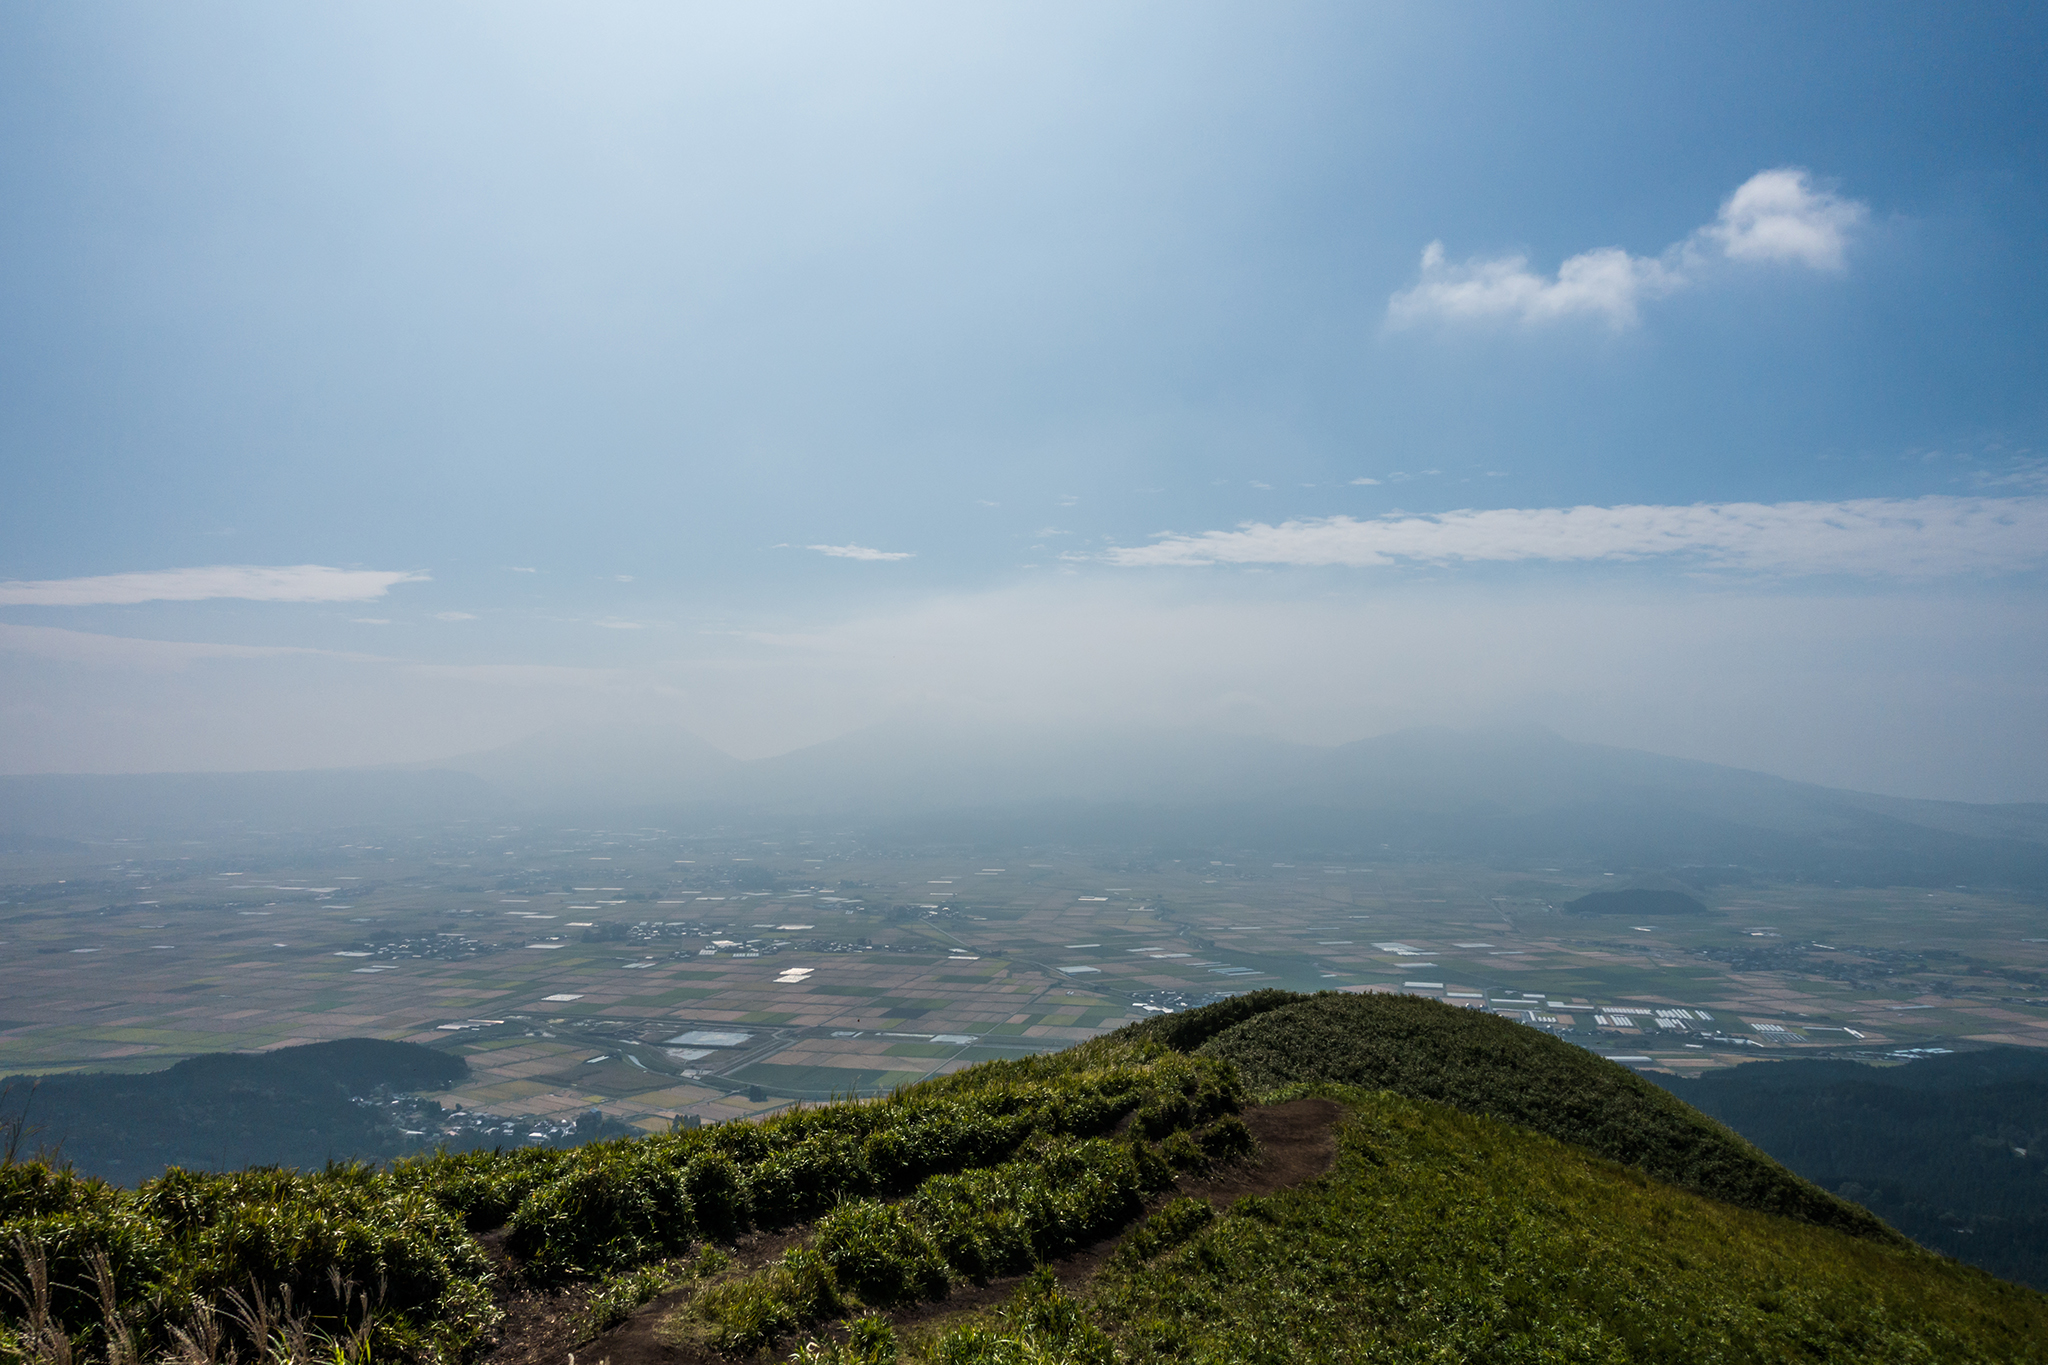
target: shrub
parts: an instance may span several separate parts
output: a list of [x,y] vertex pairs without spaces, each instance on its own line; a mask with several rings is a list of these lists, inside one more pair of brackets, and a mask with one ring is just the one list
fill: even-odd
[[689,1246],[693,1226],[683,1173],[627,1143],[608,1143],[582,1149],[571,1169],[526,1197],[512,1218],[507,1247],[527,1260],[529,1269],[542,1276],[604,1273],[678,1252]]
[[868,1200],[843,1204],[820,1221],[813,1247],[831,1269],[836,1286],[874,1307],[887,1308],[901,1303],[945,1297],[947,1290],[946,1269],[930,1240],[899,1209]]
[[543,1146],[502,1151],[455,1153],[445,1152],[397,1164],[392,1173],[402,1186],[419,1190],[460,1216],[468,1228],[481,1232],[503,1225],[527,1196],[559,1175],[575,1155]]
[[766,1273],[714,1286],[701,1295],[694,1306],[696,1313],[713,1326],[715,1346],[733,1354],[751,1354],[804,1323],[832,1315],[843,1307],[829,1268],[814,1250],[803,1248],[790,1251]]
[[730,1242],[744,1231],[749,1221],[747,1200],[736,1164],[721,1152],[711,1151],[698,1156],[683,1170],[683,1185],[699,1229],[707,1236]]
[[[796,1110],[760,1124],[737,1123],[562,1151],[542,1148],[432,1155],[381,1169],[337,1165],[313,1174],[266,1168],[219,1175],[172,1170],[132,1193],[37,1163],[0,1163],[0,1271],[22,1280],[27,1268],[16,1235],[52,1270],[52,1323],[87,1350],[103,1314],[90,1285],[104,1256],[121,1320],[134,1319],[140,1351],[165,1351],[197,1312],[232,1327],[232,1294],[285,1313],[312,1335],[361,1333],[343,1299],[382,1293],[373,1347],[383,1355],[454,1358],[473,1348],[494,1322],[488,1263],[472,1232],[508,1225],[508,1245],[540,1276],[611,1275],[592,1300],[602,1318],[654,1282],[632,1268],[676,1256],[695,1235],[732,1238],[754,1223],[785,1224],[876,1193],[917,1192],[903,1209],[889,1212],[891,1236],[912,1238],[901,1289],[845,1248],[833,1248],[862,1296],[939,1293],[946,1271],[972,1278],[1016,1272],[1129,1221],[1146,1193],[1171,1186],[1172,1168],[1144,1141],[1103,1138],[1135,1110],[1146,1111],[1139,1130],[1171,1135],[1238,1107],[1242,1091],[1228,1062],[1178,1053],[1155,1040],[1106,1038],[1060,1054],[979,1065],[876,1101]],[[730,1340],[760,1342],[839,1303],[833,1267],[809,1250],[785,1259],[770,1275],[705,1291],[706,1302],[724,1302]]]
[[848,1340],[842,1344],[830,1341],[810,1340],[789,1357],[789,1365],[897,1365],[898,1347],[893,1327],[884,1317],[865,1315],[848,1323]]
[[1197,1139],[1203,1151],[1214,1161],[1225,1162],[1247,1158],[1257,1150],[1256,1141],[1242,1119],[1233,1114],[1220,1119],[1199,1135]]
[[1186,1131],[1175,1131],[1160,1145],[1159,1150],[1164,1160],[1174,1168],[1199,1173],[1207,1171],[1212,1163],[1206,1151]]
[[840,1134],[822,1133],[765,1159],[744,1177],[743,1186],[751,1217],[763,1227],[782,1227],[817,1214],[841,1193],[866,1193],[871,1184],[858,1147]]

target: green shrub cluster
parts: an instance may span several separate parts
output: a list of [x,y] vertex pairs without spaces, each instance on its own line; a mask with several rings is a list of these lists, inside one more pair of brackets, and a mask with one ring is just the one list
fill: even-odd
[[834,1284],[831,1270],[813,1248],[791,1250],[765,1272],[712,1286],[697,1298],[693,1307],[713,1328],[713,1340],[723,1350],[750,1353],[806,1324],[837,1315],[846,1307]]
[[[495,1321],[488,1261],[473,1233],[506,1226],[508,1247],[538,1278],[612,1277],[619,1294],[634,1292],[619,1275],[682,1255],[697,1239],[727,1240],[752,1227],[779,1227],[918,1190],[927,1181],[1016,1164],[1020,1151],[1079,1152],[1130,1116],[1147,1133],[1232,1113],[1244,1098],[1229,1064],[1137,1040],[1112,1048],[985,1065],[874,1101],[797,1110],[766,1121],[600,1143],[574,1150],[443,1153],[381,1169],[338,1165],[310,1175],[266,1168],[219,1175],[173,1170],[131,1192],[37,1163],[0,1164],[0,1275],[26,1288],[32,1259],[48,1271],[42,1308],[0,1297],[0,1325],[42,1313],[86,1358],[108,1354],[105,1295],[97,1287],[103,1261],[118,1320],[132,1324],[140,1350],[163,1348],[199,1314],[216,1313],[234,1296],[287,1308],[310,1331],[343,1331],[362,1293],[375,1300],[376,1350],[394,1356],[459,1358],[484,1340]],[[901,1245],[860,1268],[876,1227],[845,1222],[830,1264],[814,1252],[784,1265],[773,1292],[750,1288],[761,1330],[772,1336],[836,1306],[840,1273],[861,1300],[934,1293],[955,1262],[941,1254],[922,1267]],[[1045,1238],[1100,1218],[1086,1190],[1061,1193],[1052,1234],[1032,1223],[1031,1255],[1042,1255]],[[980,1230],[950,1243],[967,1266],[972,1246],[1007,1265],[1005,1243]],[[911,1267],[897,1292],[885,1279],[899,1263]]]
[[953,1279],[980,1282],[1025,1270],[1099,1239],[1128,1223],[1141,1210],[1146,1194],[1171,1186],[1173,1174],[1160,1157],[1135,1136],[1127,1140],[1057,1137],[1039,1140],[1019,1161],[927,1179],[909,1200],[893,1205],[865,1198],[844,1203],[820,1220],[814,1238],[765,1272],[709,1290],[689,1309],[721,1350],[751,1352],[792,1329],[856,1306],[884,1308],[945,1297]]
[[103,1257],[119,1323],[143,1347],[162,1346],[190,1324],[194,1303],[281,1302],[307,1322],[339,1332],[349,1330],[359,1295],[369,1294],[377,1318],[376,1345],[383,1351],[419,1355],[458,1354],[474,1346],[494,1322],[485,1256],[449,1210],[384,1173],[360,1166],[334,1166],[314,1175],[267,1168],[214,1176],[175,1169],[131,1192],[32,1163],[0,1165],[0,1283],[15,1287],[18,1300],[37,1281],[48,1284],[47,1303],[18,1302],[11,1317],[43,1311],[82,1349],[105,1351],[114,1330],[94,1262]]
[[481,1231],[503,1226],[529,1194],[559,1174],[571,1154],[555,1148],[532,1147],[504,1150],[445,1153],[398,1163],[392,1174],[403,1187],[424,1192],[462,1219],[470,1230]]
[[[1489,1014],[1410,995],[1322,993],[1311,997],[1267,990],[1133,1026],[1125,1033],[1200,1049],[1196,1054],[1230,1061],[1253,1092],[1270,1093],[1295,1083],[1332,1083],[1387,1090],[1512,1122],[1639,1168],[1656,1178],[1730,1203],[1894,1243],[1902,1239],[1867,1211],[1793,1174],[1743,1139],[1631,1071],[1561,1039]],[[1121,1033],[1087,1046],[1119,1046]]]
[[639,1143],[623,1141],[597,1144],[575,1151],[556,1176],[532,1190],[516,1207],[509,1224],[507,1247],[539,1277],[601,1274],[685,1250],[694,1238],[694,1223],[683,1171]]

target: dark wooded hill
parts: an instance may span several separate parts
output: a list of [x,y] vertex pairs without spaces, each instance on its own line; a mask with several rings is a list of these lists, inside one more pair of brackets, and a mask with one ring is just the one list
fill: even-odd
[[383,1159],[424,1146],[422,1139],[406,1135],[387,1111],[389,1093],[446,1088],[469,1074],[464,1059],[417,1044],[354,1038],[248,1054],[205,1054],[156,1072],[136,1074],[86,1073],[12,1077],[0,1082],[0,1123],[21,1124],[22,1148],[48,1150],[85,1173],[127,1185],[160,1175],[169,1165],[211,1171],[262,1164],[317,1169],[330,1160]]
[[1672,1093],[1734,1129],[1794,1172],[1868,1208],[1921,1243],[2020,1283],[2048,1290],[2048,1054],[2020,1047],[1923,1058],[1897,1067],[1819,1060],[1750,1063],[1690,1080],[1657,1077]]

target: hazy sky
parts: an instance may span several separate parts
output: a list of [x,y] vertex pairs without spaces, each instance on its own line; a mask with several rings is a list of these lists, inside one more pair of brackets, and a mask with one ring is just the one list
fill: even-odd
[[1901,794],[2048,800],[2048,17],[2035,5],[1030,4],[281,5],[14,4],[0,19],[0,771],[318,766],[450,755],[570,719],[663,720],[754,756],[925,707],[1074,724],[1187,724],[1331,743],[1416,723],[1544,722],[1567,734]]

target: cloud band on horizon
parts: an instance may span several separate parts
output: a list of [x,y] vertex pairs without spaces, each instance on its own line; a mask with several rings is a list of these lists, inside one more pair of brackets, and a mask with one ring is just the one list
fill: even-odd
[[128,605],[153,601],[192,601],[227,598],[275,602],[360,602],[382,597],[397,583],[428,581],[430,576],[419,572],[343,569],[311,564],[292,566],[226,565],[36,581],[18,580],[0,581],[0,606],[71,606]]
[[886,551],[854,544],[840,545],[817,544],[805,546],[810,550],[830,556],[871,562],[898,561],[914,557],[914,552]]
[[1163,533],[1150,545],[1113,548],[1098,557],[1124,567],[1259,565],[1368,567],[1467,562],[1629,562],[1676,555],[1715,569],[1798,575],[1829,574],[1921,578],[1970,573],[1999,574],[2031,568],[2048,559],[2048,497],[1989,498],[1931,495],[1913,499],[1864,499],[1833,502],[1741,503],[1473,510],[1361,519],[1343,515],[1268,523],[1246,522],[1236,529],[1193,534]]

